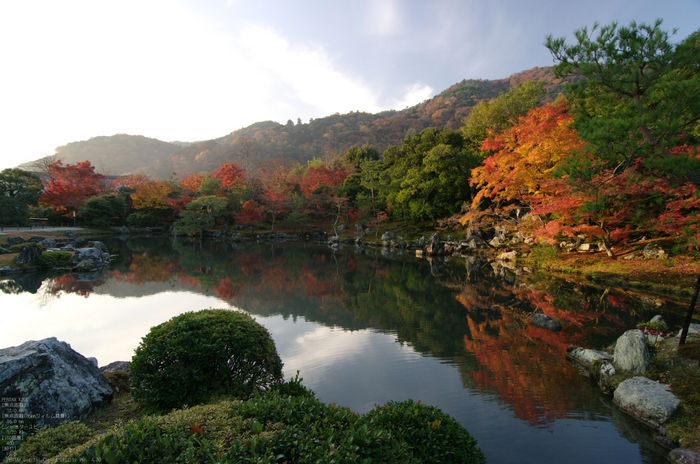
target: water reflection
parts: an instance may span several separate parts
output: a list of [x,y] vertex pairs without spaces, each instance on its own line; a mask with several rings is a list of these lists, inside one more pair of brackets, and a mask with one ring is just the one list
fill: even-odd
[[[683,310],[673,304],[624,292],[617,289],[584,286],[541,275],[515,276],[509,269],[495,268],[477,259],[421,260],[404,254],[386,259],[380,251],[331,250],[326,247],[299,245],[240,245],[212,242],[197,243],[131,239],[107,243],[112,254],[118,255],[110,269],[97,276],[28,276],[0,282],[0,315],[6,323],[0,326],[1,346],[11,346],[33,339],[57,336],[85,355],[97,357],[101,364],[128,359],[149,328],[183,312],[215,306],[252,312],[270,330],[285,363],[285,375],[290,378],[299,369],[306,385],[315,390],[323,400],[347,405],[362,413],[389,400],[416,399],[439,406],[462,422],[479,440],[490,462],[587,462],[614,459],[618,462],[663,462],[664,453],[633,425],[613,415],[608,401],[563,356],[568,344],[604,347],[624,331],[658,313],[672,326],[681,324]],[[565,328],[558,334],[528,325],[528,315],[538,310],[561,320]]]

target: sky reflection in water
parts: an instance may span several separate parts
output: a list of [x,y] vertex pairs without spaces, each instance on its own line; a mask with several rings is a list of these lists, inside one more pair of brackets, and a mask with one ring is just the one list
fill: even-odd
[[[93,290],[63,277],[43,284],[37,293],[0,294],[0,345],[4,347],[52,336],[66,342],[83,355],[96,357],[101,366],[117,360],[128,360],[149,328],[184,312],[212,307],[249,310],[272,334],[285,365],[285,378],[293,377],[298,369],[305,385],[315,391],[322,400],[348,406],[361,414],[389,401],[401,401],[409,398],[440,407],[461,422],[478,439],[490,462],[664,462],[664,452],[653,445],[650,435],[611,408],[610,402],[563,358],[563,350],[572,340],[600,341],[600,333],[620,333],[648,315],[622,310],[605,319],[584,301],[602,299],[579,288],[580,312],[553,303],[556,299],[531,282],[527,288],[479,277],[464,278],[464,268],[446,269],[434,279],[426,262],[381,260],[377,257],[354,257],[350,251],[331,256],[325,248],[306,261],[282,250],[268,250],[273,256],[248,254],[219,273],[214,257],[222,253],[198,249],[197,260],[185,253],[170,256],[139,253],[113,267]],[[525,324],[519,314],[545,305],[566,323],[560,335],[538,330]],[[136,267],[152,269],[162,263],[151,282]]]

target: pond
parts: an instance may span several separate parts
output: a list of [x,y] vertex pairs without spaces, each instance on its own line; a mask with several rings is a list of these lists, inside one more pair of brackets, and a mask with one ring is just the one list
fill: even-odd
[[[479,442],[489,463],[588,463],[593,462],[664,463],[667,453],[653,442],[653,433],[619,412],[591,381],[564,358],[567,345],[601,348],[608,345],[626,330],[661,313],[672,328],[680,326],[685,310],[681,303],[614,288],[582,285],[539,273],[517,274],[470,257],[444,261],[420,259],[407,253],[395,255],[377,249],[331,248],[306,244],[235,244],[212,241],[197,243],[156,239],[104,240],[115,256],[111,268],[93,276],[57,275],[28,275],[0,281],[0,347],[54,336],[85,356],[97,358],[100,365],[130,358],[148,329],[184,312],[212,307],[248,311],[271,332],[283,361],[285,378],[292,378],[299,371],[304,383],[325,402],[334,402],[362,413],[387,402],[410,399],[437,406],[460,421]],[[561,320],[564,330],[556,333],[528,325],[528,315],[536,310]]]

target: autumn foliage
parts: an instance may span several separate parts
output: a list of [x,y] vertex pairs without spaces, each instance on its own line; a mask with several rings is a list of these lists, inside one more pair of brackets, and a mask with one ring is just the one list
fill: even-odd
[[88,161],[80,162],[74,165],[64,165],[60,160],[53,163],[46,168],[50,179],[40,199],[41,205],[53,206],[62,211],[74,211],[83,206],[89,198],[108,192],[112,190],[104,175],[95,172],[95,167]]

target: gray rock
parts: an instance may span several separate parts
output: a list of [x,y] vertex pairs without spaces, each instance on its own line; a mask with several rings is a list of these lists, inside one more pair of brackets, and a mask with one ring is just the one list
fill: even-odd
[[11,250],[0,245],[0,254],[8,254],[12,253]]
[[418,240],[417,242],[417,246],[420,247],[424,247],[426,242],[426,240],[425,236],[421,236]]
[[[98,247],[90,247],[88,248],[79,248],[75,250],[75,254],[71,261],[71,265],[76,272],[86,273],[104,268],[108,266],[110,262],[110,255],[105,251],[101,251]],[[100,242],[90,242],[93,243],[100,244],[106,250],[106,247]]]
[[388,241],[393,240],[396,238],[396,234],[392,232],[388,231],[384,233],[381,238],[382,241]]
[[40,242],[44,248],[48,249],[51,248],[56,248],[57,244],[56,240],[53,238],[49,237]]
[[544,314],[537,313],[531,315],[531,321],[532,325],[552,331],[556,332],[562,330],[562,325],[560,321],[556,319],[550,317]]
[[638,374],[646,371],[649,366],[650,354],[644,333],[636,328],[625,332],[617,341],[614,352],[613,359],[618,368],[634,374]]
[[680,404],[680,400],[669,391],[669,387],[644,377],[634,377],[621,383],[615,391],[614,396],[614,403],[623,410],[650,426],[658,428],[671,418]]
[[340,231],[344,231],[346,228],[346,226],[342,224],[338,226],[337,230]]
[[567,357],[580,364],[584,367],[590,370],[596,362],[601,363],[612,361],[612,357],[606,352],[595,350],[576,347],[577,348],[567,349]]
[[101,252],[108,253],[108,250],[106,246],[100,241],[89,241],[88,243],[90,248],[95,248],[101,251]]
[[16,264],[21,265],[29,264],[35,261],[42,252],[41,248],[35,244],[30,244],[23,249],[18,256],[14,258],[13,262]]
[[24,238],[20,237],[13,236],[9,236],[7,239],[7,242],[9,246],[10,246],[22,243],[25,241]]
[[[691,323],[689,326],[688,335],[694,335],[692,334],[700,335],[700,324],[696,323]],[[680,338],[682,331],[683,330],[680,330],[677,335],[678,338]]]
[[688,449],[680,448],[676,448],[671,451],[668,456],[668,460],[670,464],[700,464],[700,453],[697,453]]
[[604,362],[601,366],[599,373],[601,377],[610,377],[615,376],[617,372],[614,366],[609,362]]
[[33,236],[29,238],[28,241],[36,243],[40,243],[44,241],[45,239],[45,237],[41,236]]
[[105,373],[111,372],[120,371],[130,372],[130,362],[124,361],[116,361],[100,368],[99,367],[100,372]]
[[126,226],[123,226],[118,229],[118,234],[121,235],[130,235],[130,231],[129,230]]
[[113,395],[111,384],[95,365],[83,356],[71,349],[70,345],[55,338],[49,338],[39,341],[29,341],[19,346],[0,350],[0,398],[19,398],[22,408],[10,407],[0,404],[1,414],[30,414],[38,418],[37,426],[53,426],[62,422],[85,418],[90,412],[110,401]]

